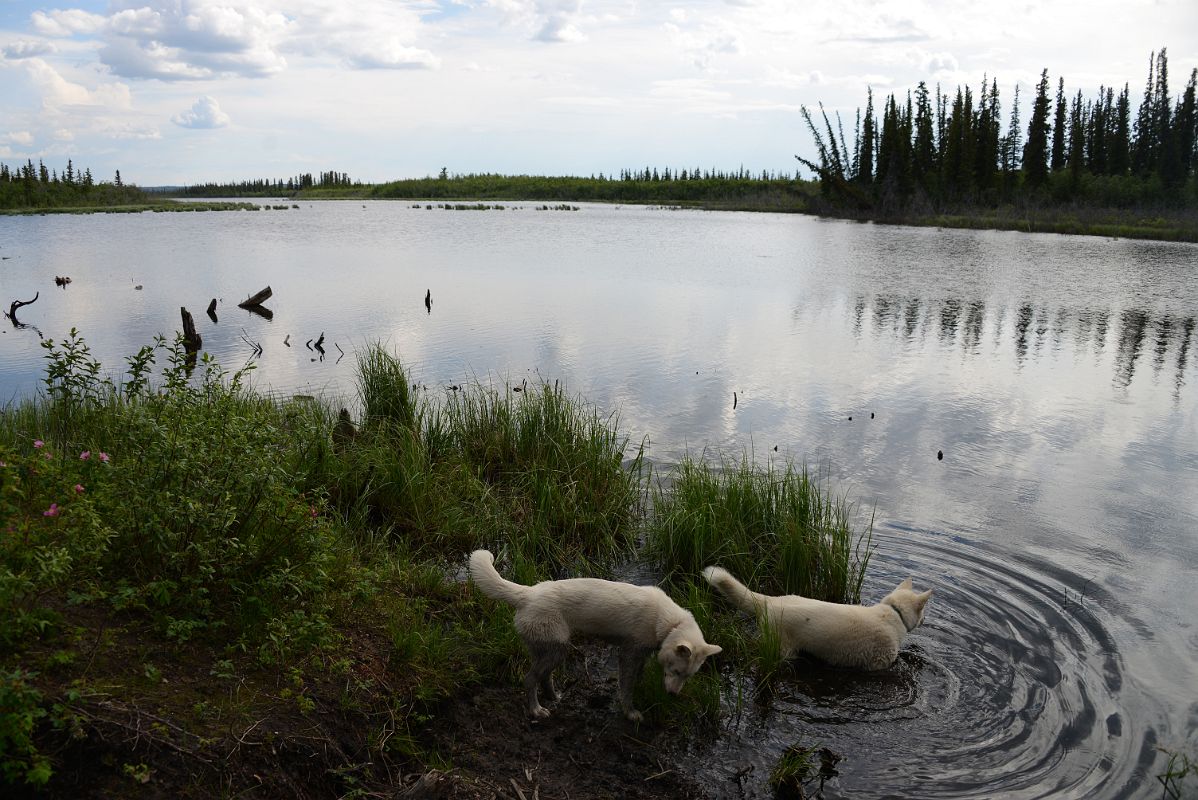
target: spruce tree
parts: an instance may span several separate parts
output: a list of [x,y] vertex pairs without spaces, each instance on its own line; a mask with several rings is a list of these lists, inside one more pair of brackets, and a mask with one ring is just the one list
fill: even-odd
[[1019,109],[1019,101],[1020,87],[1016,82],[1007,134],[1003,141],[1002,150],[1004,181],[1004,190],[1009,193],[1015,189],[1020,169],[1020,155],[1022,151],[1022,130]]
[[933,133],[934,121],[934,113],[930,103],[928,89],[924,81],[920,81],[915,94],[916,104],[915,108],[914,135],[912,158],[912,169],[914,182],[926,193],[931,194],[935,191],[936,146]]
[[1108,148],[1108,175],[1126,176],[1131,165],[1130,148],[1130,104],[1129,85],[1125,83],[1124,89],[1120,94],[1116,103],[1111,137]]
[[1048,71],[1044,68],[1033,104],[1023,156],[1023,168],[1025,183],[1031,189],[1041,188],[1046,182],[1047,176],[1048,136],[1049,132],[1048,111],[1049,106],[1048,91]]
[[1052,172],[1058,172],[1064,168],[1066,163],[1066,152],[1065,147],[1067,115],[1067,104],[1064,94],[1064,80],[1063,75],[1059,80],[1055,109],[1050,167]]
[[1131,169],[1135,175],[1144,175],[1155,166],[1156,142],[1157,130],[1154,117],[1155,65],[1155,52],[1149,55],[1149,72],[1144,95],[1135,123],[1134,136],[1131,146]]
[[872,87],[868,87],[867,92],[867,104],[862,125],[860,143],[858,155],[858,166],[857,175],[859,182],[867,186],[872,185],[874,178],[874,141],[876,137],[872,99]]

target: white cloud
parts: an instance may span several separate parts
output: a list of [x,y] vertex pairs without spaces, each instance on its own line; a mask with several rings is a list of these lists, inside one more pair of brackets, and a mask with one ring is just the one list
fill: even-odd
[[[582,0],[484,0],[486,5],[499,11],[505,24],[527,29],[530,39],[547,43],[583,42],[588,39],[580,26],[593,19],[582,14]],[[608,14],[603,17],[609,20],[619,18],[616,14]]]
[[709,69],[716,58],[723,55],[736,55],[744,50],[739,32],[731,25],[722,21],[712,20],[693,25],[688,29],[674,22],[666,23],[665,28],[675,44],[696,67],[704,70]]
[[123,120],[113,120],[105,119],[97,122],[93,128],[93,132],[107,138],[121,140],[154,140],[162,138],[160,131],[154,126]]
[[534,37],[537,40],[547,42],[580,42],[585,41],[586,37],[567,14],[552,14],[546,19],[544,24]]
[[363,50],[356,52],[347,50],[344,59],[351,66],[363,69],[434,69],[440,67],[440,59],[427,50],[405,46],[398,39],[392,38],[374,45],[363,44]]
[[16,60],[45,55],[49,55],[57,52],[57,48],[52,42],[20,40],[6,45],[0,49],[0,53],[7,59]]
[[78,9],[56,9],[49,12],[35,11],[30,18],[36,32],[49,36],[67,37],[78,34],[94,34],[103,30],[108,22],[105,17]]
[[104,83],[90,89],[80,84],[69,81],[41,58],[31,58],[21,62],[26,68],[34,85],[40,90],[43,104],[46,108],[56,108],[66,106],[101,106],[111,109],[127,109],[131,107],[131,94],[128,86],[122,83]]
[[55,141],[64,142],[69,142],[74,140],[75,136],[73,132],[64,128],[60,128],[53,132],[52,136]]
[[229,116],[221,110],[218,103],[213,97],[205,95],[197,100],[189,110],[179,113],[170,120],[181,127],[193,129],[211,129],[223,127],[229,124],[230,120]]
[[15,132],[10,132],[4,136],[7,141],[27,147],[33,144],[34,138],[31,132],[25,131],[17,131]]

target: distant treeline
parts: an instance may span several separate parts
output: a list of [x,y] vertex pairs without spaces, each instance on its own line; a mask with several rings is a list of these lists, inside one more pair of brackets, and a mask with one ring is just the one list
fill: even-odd
[[601,174],[589,177],[482,174],[451,174],[443,167],[438,176],[400,180],[378,184],[364,184],[341,172],[326,172],[316,176],[307,174],[285,179],[261,179],[224,183],[207,183],[168,191],[173,195],[194,197],[295,196],[314,198],[435,199],[491,199],[561,201],[593,201],[670,204],[697,204],[726,207],[801,210],[812,191],[793,175],[766,172],[752,173],[742,168],[734,171],[645,167],[620,171],[618,177]]
[[47,168],[41,161],[35,166],[30,159],[25,164],[12,168],[0,162],[0,209],[33,208],[51,208],[122,205],[147,203],[149,197],[136,186],[124,184],[117,169],[113,182],[96,181],[88,167],[78,172],[70,159],[62,171]]
[[300,191],[316,188],[343,189],[362,188],[362,183],[351,180],[346,172],[327,171],[314,176],[310,173],[303,173],[284,179],[253,179],[234,182],[211,182],[171,189],[167,193],[175,196],[194,197],[267,197],[290,196]]
[[744,170],[728,173],[712,170],[683,170],[645,168],[641,170],[623,170],[618,177],[597,176],[587,177],[481,174],[449,175],[444,168],[439,176],[390,182],[373,187],[370,196],[378,198],[462,198],[564,201],[589,201],[656,204],[692,204],[716,207],[803,210],[811,193],[809,187],[791,176],[765,172],[755,175]]
[[1064,78],[1059,78],[1053,100],[1047,68],[1041,73],[1026,130],[1020,119],[1018,84],[1003,135],[998,81],[984,78],[976,96],[970,87],[958,87],[952,100],[937,87],[934,98],[924,81],[903,102],[892,93],[883,104],[880,120],[876,118],[872,90],[863,115],[858,108],[853,148],[848,148],[839,114],[832,121],[821,105],[818,122],[804,106],[801,112],[815,140],[819,161],[795,157],[819,176],[823,198],[831,207],[873,213],[925,213],[949,209],[1026,202],[1042,205],[1075,204],[1112,207],[1183,206],[1198,203],[1195,168],[1198,163],[1198,120],[1195,108],[1198,68],[1191,72],[1185,91],[1175,99],[1170,95],[1166,49],[1150,56],[1147,85],[1134,120],[1129,87],[1101,87],[1093,98],[1067,94]]

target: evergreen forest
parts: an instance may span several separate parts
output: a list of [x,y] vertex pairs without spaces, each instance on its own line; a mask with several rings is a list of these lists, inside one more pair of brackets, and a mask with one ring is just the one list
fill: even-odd
[[77,170],[71,159],[61,172],[49,168],[41,161],[35,166],[30,159],[24,164],[12,169],[6,164],[0,163],[0,209],[43,209],[101,207],[142,204],[149,202],[147,194],[135,186],[124,183],[118,169],[112,181],[96,181],[90,169]]
[[1032,100],[1026,129],[1020,117],[1019,86],[1015,87],[1005,121],[997,79],[984,77],[978,89],[958,86],[951,96],[937,85],[934,94],[924,81],[904,99],[891,94],[882,101],[879,116],[872,90],[867,94],[865,111],[857,110],[852,148],[848,147],[840,114],[801,112],[816,145],[817,161],[795,157],[818,176],[824,203],[844,213],[879,217],[951,212],[1013,203],[1046,207],[1065,205],[1114,209],[1183,208],[1198,203],[1195,99],[1198,69],[1192,71],[1183,91],[1176,98],[1170,91],[1167,53],[1164,48],[1150,56],[1144,93],[1134,114],[1130,87],[1100,87],[1092,97],[1069,89],[1063,76],[1053,83],[1046,68],[1042,72]]

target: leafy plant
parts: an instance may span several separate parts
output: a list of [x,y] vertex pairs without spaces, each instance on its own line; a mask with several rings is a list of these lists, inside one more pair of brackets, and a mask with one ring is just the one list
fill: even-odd
[[49,759],[39,751],[34,741],[35,728],[49,714],[42,704],[42,693],[29,683],[37,675],[17,669],[0,671],[0,770],[6,783],[21,782],[36,786],[45,785],[53,774]]

